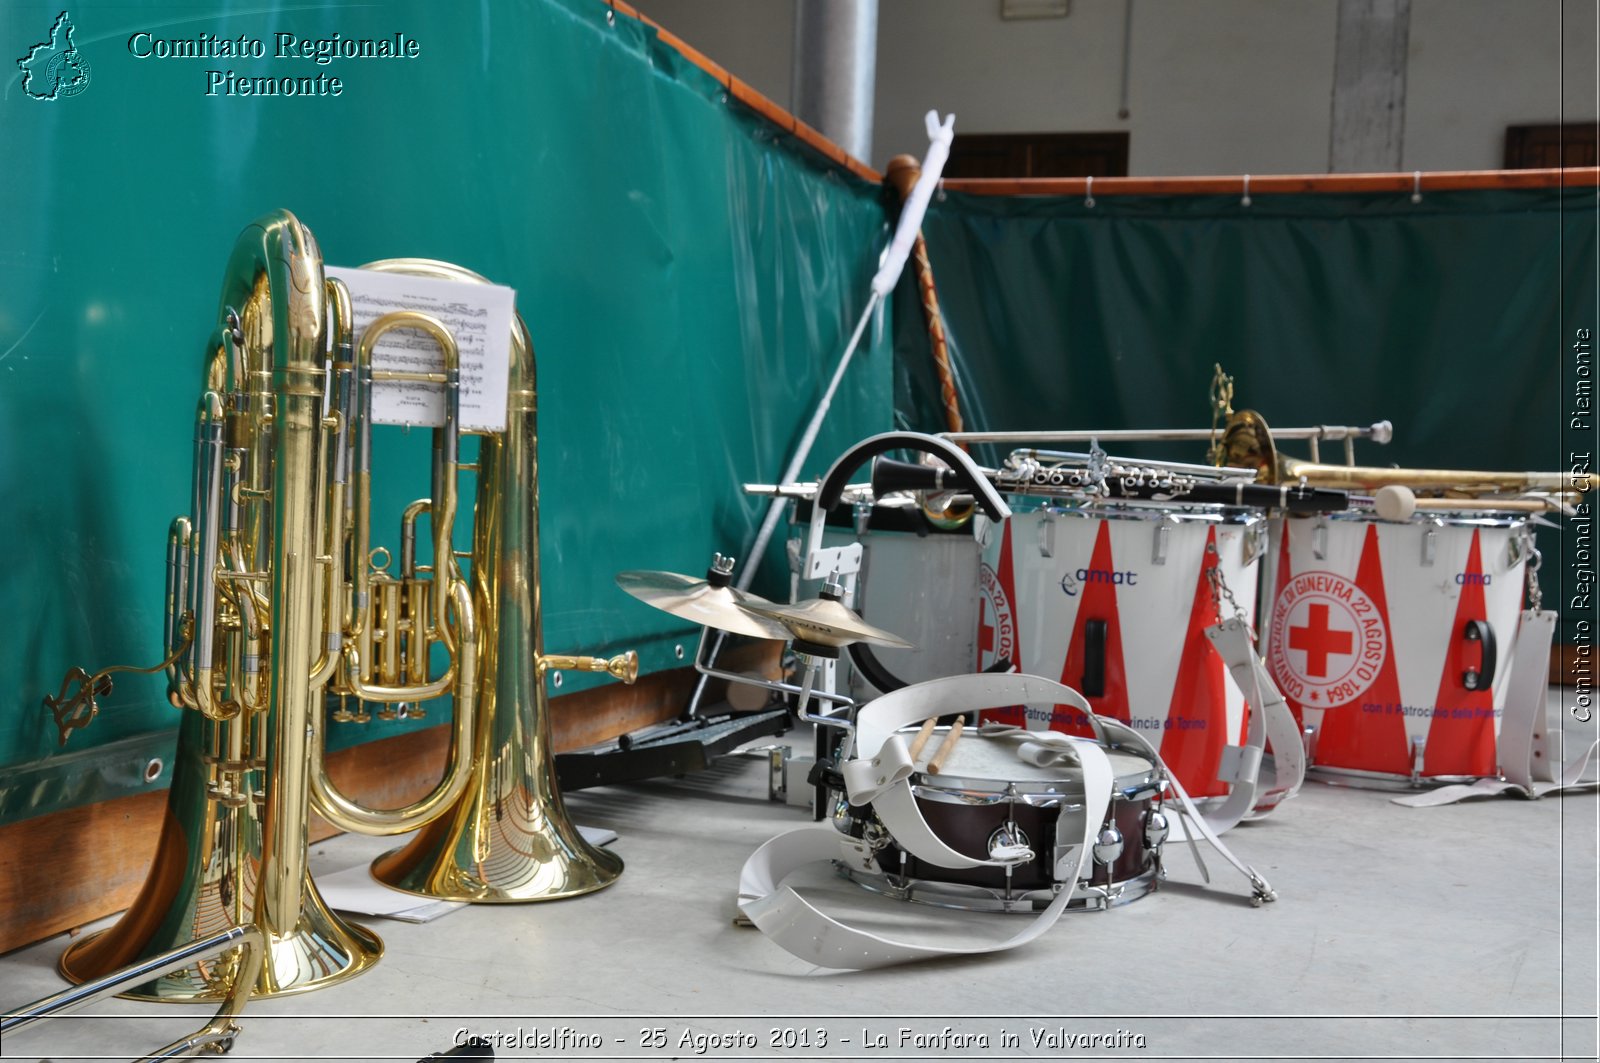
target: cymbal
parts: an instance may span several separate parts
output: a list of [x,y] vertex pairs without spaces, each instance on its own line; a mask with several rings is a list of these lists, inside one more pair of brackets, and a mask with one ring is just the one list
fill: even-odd
[[782,624],[744,610],[741,605],[773,606],[768,600],[729,586],[715,586],[707,580],[665,571],[632,570],[618,573],[615,579],[621,589],[644,603],[700,625],[756,638],[787,641],[791,637],[788,629]]
[[912,644],[890,632],[869,624],[851,609],[834,599],[818,598],[787,605],[768,603],[759,606],[746,603],[744,608],[750,613],[782,624],[795,638],[820,645],[838,647],[858,642],[901,648],[914,648]]

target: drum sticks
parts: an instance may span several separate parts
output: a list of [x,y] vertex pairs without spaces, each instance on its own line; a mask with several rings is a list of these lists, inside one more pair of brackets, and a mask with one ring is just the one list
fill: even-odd
[[939,748],[929,760],[927,766],[927,771],[931,774],[939,774],[963,732],[964,726],[964,717],[957,717]]

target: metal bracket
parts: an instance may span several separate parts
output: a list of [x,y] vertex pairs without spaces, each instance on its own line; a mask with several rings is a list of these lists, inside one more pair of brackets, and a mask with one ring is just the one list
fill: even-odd
[[1431,524],[1424,527],[1421,545],[1421,566],[1430,567],[1435,564],[1437,553],[1437,542],[1438,530],[1442,526],[1442,522],[1435,519]]
[[861,543],[857,542],[845,546],[829,548],[820,548],[813,552],[807,560],[806,571],[806,579],[819,579],[831,575],[851,574],[860,571],[864,550]]
[[1318,560],[1326,560],[1328,548],[1327,544],[1329,532],[1327,518],[1323,516],[1319,516],[1314,524],[1312,532],[1313,538],[1312,548],[1314,558]]
[[1171,514],[1164,514],[1161,520],[1156,527],[1152,549],[1152,563],[1156,565],[1165,565],[1167,557],[1168,545],[1171,529],[1177,526],[1178,522]]
[[1242,545],[1244,567],[1248,567],[1264,554],[1267,546],[1267,525],[1265,521],[1253,520],[1245,527]]

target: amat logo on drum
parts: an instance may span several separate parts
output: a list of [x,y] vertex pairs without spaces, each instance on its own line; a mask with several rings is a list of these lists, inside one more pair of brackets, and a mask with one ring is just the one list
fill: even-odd
[[1386,622],[1375,602],[1357,584],[1330,572],[1307,572],[1294,577],[1280,592],[1272,616],[1270,666],[1284,693],[1306,707],[1335,707],[1358,699],[1378,677],[1388,655],[1389,640]]

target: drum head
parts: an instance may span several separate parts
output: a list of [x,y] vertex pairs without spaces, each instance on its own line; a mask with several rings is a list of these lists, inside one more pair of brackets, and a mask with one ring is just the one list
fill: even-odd
[[[1073,764],[1063,762],[1039,767],[1018,757],[1016,740],[968,732],[962,735],[937,774],[921,771],[911,781],[920,788],[960,790],[1002,793],[1014,787],[1017,792],[1038,794],[1082,791],[1082,772]],[[1152,781],[1156,776],[1156,766],[1142,754],[1124,749],[1102,747],[1111,763],[1117,789],[1123,789]],[[938,750],[948,729],[942,728],[935,732],[923,751],[930,756]]]

